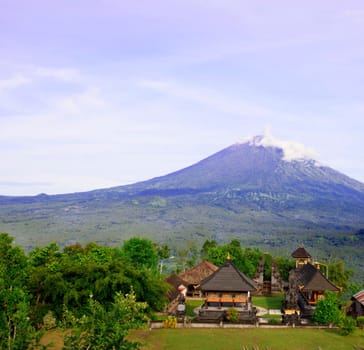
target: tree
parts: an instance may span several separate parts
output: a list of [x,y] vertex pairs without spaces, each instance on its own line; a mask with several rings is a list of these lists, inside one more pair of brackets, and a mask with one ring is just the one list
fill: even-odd
[[333,324],[338,325],[340,322],[341,313],[339,308],[340,304],[337,294],[329,291],[325,291],[324,298],[318,300],[316,307],[313,314],[313,320],[321,324]]
[[140,268],[148,268],[156,271],[158,264],[158,253],[155,244],[151,241],[144,238],[134,237],[124,242],[122,249],[122,251],[125,255],[135,267]]
[[121,293],[116,293],[113,303],[107,308],[95,300],[90,296],[87,309],[87,314],[80,317],[76,317],[69,311],[65,310],[65,320],[68,324],[71,330],[71,334],[64,339],[64,349],[89,349],[91,350],[138,349],[140,344],[126,340],[126,337],[130,330],[139,326],[146,321],[144,311],[148,307],[146,303],[137,302],[133,291],[125,296]]
[[353,271],[345,269],[345,265],[343,261],[341,261],[341,260],[331,264],[328,264],[328,277],[332,283],[333,283],[337,286],[342,288],[343,289],[347,289],[349,286],[350,281],[350,277],[353,275]]
[[0,236],[0,348],[11,350],[27,350],[31,344],[36,344],[39,337],[39,332],[31,325],[29,295],[27,288],[27,277],[29,269],[28,262],[23,250],[19,247],[12,247],[13,238],[5,233],[1,233]]
[[282,280],[287,281],[288,281],[289,277],[289,272],[293,269],[295,268],[295,261],[292,259],[288,259],[284,257],[280,257],[280,256],[274,259],[278,267],[279,272],[282,279]]
[[204,260],[208,260],[209,254],[209,250],[212,248],[216,248],[217,246],[217,242],[214,240],[206,240],[203,245],[200,252],[201,258],[204,262]]
[[259,262],[263,255],[259,250],[260,249],[243,248],[238,240],[234,239],[230,243],[220,246],[214,246],[214,244],[210,244],[206,243],[205,249],[207,249],[207,260],[213,263],[218,266],[223,265],[229,255],[232,262],[244,273],[249,277],[253,277],[257,269]]

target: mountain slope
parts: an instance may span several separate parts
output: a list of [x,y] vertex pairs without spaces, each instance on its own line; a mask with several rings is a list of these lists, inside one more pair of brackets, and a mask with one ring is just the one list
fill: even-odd
[[126,238],[136,235],[142,235],[157,241],[164,241],[174,246],[183,245],[187,239],[196,242],[208,239],[223,241],[238,238],[244,245],[256,245],[268,250],[274,249],[287,253],[303,242],[318,254],[326,254],[336,249],[340,254],[349,254],[354,259],[363,247],[364,239],[358,232],[364,225],[364,185],[330,168],[321,165],[311,158],[299,155],[295,157],[285,147],[277,147],[261,135],[245,142],[230,146],[191,166],[167,175],[130,185],[79,193],[52,196],[42,195],[31,197],[0,197],[0,231],[7,232],[16,238],[18,244],[31,247],[55,241],[62,243],[95,241],[105,244],[119,244]]

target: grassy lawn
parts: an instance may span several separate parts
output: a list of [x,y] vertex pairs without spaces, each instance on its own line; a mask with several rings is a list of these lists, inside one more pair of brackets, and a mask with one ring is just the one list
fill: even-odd
[[258,329],[161,329],[149,331],[138,331],[133,334],[144,344],[142,350],[161,350],[165,349],[182,350],[188,349],[211,350],[219,350],[223,349],[236,350],[242,350],[245,345],[248,349],[271,350],[360,350],[364,349],[364,335],[363,331],[356,331],[356,333],[347,337],[340,336],[335,330],[303,329],[265,329],[262,328]]
[[[203,350],[219,350],[223,349],[236,350],[242,350],[244,346],[251,350],[319,350],[364,350],[364,330],[358,330],[353,334],[346,337],[339,335],[336,330],[318,329],[295,329],[291,328],[279,329],[271,329],[255,328],[253,329],[168,329],[140,330],[132,332],[131,340],[137,340],[143,344],[141,350],[167,350],[171,349],[176,350],[196,349]],[[43,338],[43,344],[53,341],[54,345],[50,350],[61,350],[63,343],[63,334],[61,330],[50,330]]]
[[193,317],[196,316],[193,310],[198,307],[202,307],[200,306],[205,302],[202,300],[188,299],[186,302],[186,312],[187,316]]
[[283,298],[284,300],[284,294],[280,293],[279,294],[275,294],[271,296],[267,297],[268,296],[253,296],[252,298],[252,302],[254,306],[258,306],[262,307],[266,309],[281,309],[282,303]]

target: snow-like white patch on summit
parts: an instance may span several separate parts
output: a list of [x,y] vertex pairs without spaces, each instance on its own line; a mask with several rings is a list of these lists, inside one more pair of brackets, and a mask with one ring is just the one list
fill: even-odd
[[285,141],[274,138],[269,132],[265,131],[264,135],[251,137],[248,139],[244,140],[244,143],[248,143],[251,145],[267,147],[274,147],[282,149],[283,153],[283,160],[288,161],[306,161],[311,160],[315,161],[316,166],[320,164],[316,160],[318,156],[317,152],[313,149],[306,146],[298,142],[289,141]]

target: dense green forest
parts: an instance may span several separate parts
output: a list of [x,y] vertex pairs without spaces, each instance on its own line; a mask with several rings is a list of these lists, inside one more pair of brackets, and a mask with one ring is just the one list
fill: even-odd
[[[27,349],[30,344],[36,344],[43,330],[55,325],[74,329],[65,342],[66,348],[72,349],[78,341],[95,343],[98,338],[105,338],[105,334],[112,334],[111,343],[127,344],[125,337],[131,327],[153,317],[154,313],[164,309],[167,302],[166,295],[169,287],[165,281],[166,273],[177,272],[187,269],[202,260],[208,260],[219,266],[223,263],[229,253],[234,263],[248,276],[253,277],[260,260],[268,255],[256,249],[242,247],[239,241],[233,239],[229,244],[219,245],[214,241],[207,240],[199,250],[193,243],[176,252],[171,252],[167,245],[159,245],[145,238],[131,238],[119,247],[101,246],[92,242],[84,245],[74,244],[61,249],[55,242],[42,247],[37,247],[26,254],[21,247],[13,245],[13,238],[5,233],[0,233],[0,349]],[[342,294],[349,293],[360,287],[350,283],[351,272],[346,270],[343,262],[338,262],[329,266],[331,280],[344,289]],[[293,261],[280,257],[273,257],[278,265],[282,276],[286,278],[289,270],[293,267]],[[90,334],[84,330],[93,328]],[[264,273],[269,275],[269,269]]]

